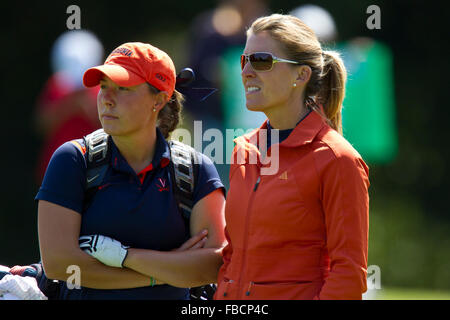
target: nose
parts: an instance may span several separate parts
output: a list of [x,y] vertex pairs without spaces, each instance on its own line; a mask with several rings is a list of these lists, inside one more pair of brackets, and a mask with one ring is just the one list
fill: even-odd
[[250,77],[254,77],[255,76],[255,72],[253,68],[251,66],[250,62],[247,60],[245,65],[241,72],[242,79]]
[[114,94],[113,90],[111,88],[107,88],[105,89],[100,89],[99,93],[98,94],[98,99],[101,105],[102,105],[108,108],[112,108],[115,105]]

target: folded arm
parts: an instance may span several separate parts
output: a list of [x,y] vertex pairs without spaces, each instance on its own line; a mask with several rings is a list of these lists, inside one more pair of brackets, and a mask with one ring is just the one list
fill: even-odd
[[78,239],[80,234],[81,218],[80,214],[72,210],[53,203],[41,200],[38,206],[38,227],[40,251],[44,269],[47,277],[51,279],[66,281],[71,274],[67,272],[67,268],[72,265],[80,267],[81,285],[85,287],[100,289],[116,289],[142,287],[150,285],[150,277],[129,269],[123,268],[123,269],[106,266],[80,249]]
[[202,248],[198,248],[187,250],[178,250],[165,252],[145,249],[130,248],[123,264],[126,267],[148,276],[151,276],[171,285],[179,287],[192,287],[216,282],[218,271],[222,263],[221,251],[225,244],[224,229],[225,221],[224,217],[225,199],[222,190],[217,189],[197,202],[192,211],[190,222],[191,235],[195,238],[202,230],[206,229],[208,233]]

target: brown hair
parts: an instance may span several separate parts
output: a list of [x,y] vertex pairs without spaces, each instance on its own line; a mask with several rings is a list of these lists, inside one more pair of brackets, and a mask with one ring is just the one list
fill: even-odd
[[[181,120],[181,113],[184,101],[184,97],[181,93],[174,89],[173,95],[168,102],[160,111],[158,115],[157,125],[163,135],[165,139],[168,139],[171,132],[175,130]],[[148,83],[151,93],[156,94],[161,91],[149,84]]]
[[[342,134],[342,118],[341,116],[342,104],[345,94],[345,85],[347,74],[344,64],[338,52],[334,51],[323,51],[320,43],[313,31],[299,19],[290,15],[272,14],[272,15],[259,18],[253,22],[246,35],[255,34],[262,32],[267,32],[274,40],[278,42],[286,54],[288,59],[300,62],[310,66],[312,73],[305,90],[305,104],[313,109],[323,116],[331,127]],[[319,106],[323,106],[323,113]]]

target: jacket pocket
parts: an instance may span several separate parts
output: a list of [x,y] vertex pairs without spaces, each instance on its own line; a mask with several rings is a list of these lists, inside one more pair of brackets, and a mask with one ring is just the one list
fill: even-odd
[[312,300],[320,292],[323,282],[321,281],[298,281],[296,282],[284,282],[250,283],[245,299],[256,300]]

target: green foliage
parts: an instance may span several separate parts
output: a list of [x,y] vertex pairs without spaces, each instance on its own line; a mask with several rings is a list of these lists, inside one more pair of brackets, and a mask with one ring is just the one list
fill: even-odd
[[397,286],[413,288],[450,289],[450,254],[450,242],[449,231],[450,226],[448,222],[431,219],[427,213],[422,210],[418,202],[413,197],[400,197],[395,195],[390,197],[386,196],[379,196],[371,203],[370,216],[369,247],[369,265],[378,265],[381,269],[381,280],[382,286]]
[[450,291],[433,290],[417,289],[393,288],[389,287],[378,291],[371,297],[366,300],[450,300]]

